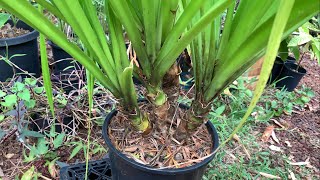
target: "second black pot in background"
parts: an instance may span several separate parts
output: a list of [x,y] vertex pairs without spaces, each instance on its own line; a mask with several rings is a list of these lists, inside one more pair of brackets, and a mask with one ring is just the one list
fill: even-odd
[[271,84],[275,82],[279,79],[284,68],[284,64],[287,63],[295,63],[296,61],[296,59],[294,57],[288,56],[285,61],[280,58],[282,57],[277,56],[272,69],[268,82],[268,84]]
[[65,69],[72,70],[80,70],[82,66],[71,57],[73,56],[70,55],[61,48],[55,44],[51,41],[48,41],[48,43],[51,47],[54,61],[54,66],[53,70],[55,73],[58,72],[64,71]]
[[294,90],[298,85],[300,81],[307,72],[304,68],[300,66],[298,68],[298,65],[291,62],[286,62],[284,65],[283,69],[280,76],[279,75],[279,80],[276,84],[276,87],[280,89],[283,88],[290,92]]

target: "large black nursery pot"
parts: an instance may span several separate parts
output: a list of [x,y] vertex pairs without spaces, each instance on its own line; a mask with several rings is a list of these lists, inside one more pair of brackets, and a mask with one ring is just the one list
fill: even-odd
[[[112,119],[118,112],[114,110],[108,114],[103,126],[103,137],[109,149],[110,160],[112,176],[112,180],[201,180],[206,168],[210,161],[214,158],[214,154],[206,158],[201,162],[192,166],[183,168],[173,169],[159,169],[144,165],[139,163],[134,160],[129,158],[114,147],[108,135],[108,127]],[[218,148],[219,144],[218,135],[216,130],[210,120],[206,125],[208,130],[212,137],[213,144],[212,153]]]
[[[22,21],[18,21],[16,27],[19,28],[30,31],[29,33],[16,37],[10,38],[0,39],[0,55],[4,57],[12,57],[13,55],[24,54],[26,55],[22,56],[17,56],[12,58],[11,61],[13,63],[23,70],[33,74],[34,76],[39,77],[40,75],[40,66],[38,52],[38,47],[37,38],[40,34]],[[4,81],[9,78],[10,78],[14,75],[14,71],[12,67],[4,61],[0,59],[0,81]],[[16,73],[21,73],[20,69],[15,68]],[[10,20],[7,22],[13,25],[13,22]],[[23,74],[22,76],[24,77],[27,75]],[[8,49],[8,54],[6,53]]]
[[279,80],[276,84],[276,87],[282,89],[280,88],[285,88],[287,91],[292,92],[298,85],[300,81],[306,73],[307,71],[302,67],[297,65],[297,64],[290,62],[286,62],[279,78]]
[[71,55],[66,52],[61,48],[55,44],[51,41],[48,41],[48,43],[51,47],[54,61],[54,67],[53,69],[55,73],[58,72],[60,72],[66,69],[71,70],[80,70],[82,67],[78,62],[74,61],[74,60]]

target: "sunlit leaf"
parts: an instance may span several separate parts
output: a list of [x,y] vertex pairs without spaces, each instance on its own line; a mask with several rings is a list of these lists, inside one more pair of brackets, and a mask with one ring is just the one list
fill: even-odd
[[21,180],[32,180],[33,178],[34,172],[35,174],[35,169],[33,165],[31,168],[22,175]]
[[69,161],[71,159],[78,154],[81,149],[82,149],[84,145],[81,143],[77,145],[73,150],[69,158]]
[[62,133],[60,134],[54,139],[53,144],[55,149],[59,148],[62,144],[64,139],[65,135],[66,134]]

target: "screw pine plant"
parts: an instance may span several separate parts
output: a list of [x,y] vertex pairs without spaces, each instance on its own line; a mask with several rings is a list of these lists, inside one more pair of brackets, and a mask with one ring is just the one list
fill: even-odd
[[[156,118],[155,122],[164,125],[161,121],[167,119],[170,103],[175,103],[175,96],[179,81],[178,75],[179,71],[175,63],[177,57],[190,43],[196,87],[195,97],[191,107],[188,111],[188,118],[183,120],[177,132],[180,139],[193,132],[206,121],[206,116],[210,110],[212,101],[229,85],[265,53],[269,40],[265,70],[251,107],[255,105],[271,67],[274,50],[277,51],[280,41],[319,11],[315,5],[318,0],[310,0],[306,2],[302,0],[284,0],[278,1],[262,0],[258,1],[246,0],[239,0],[239,6],[235,8],[237,1],[229,0],[105,0],[105,14],[109,32],[107,36],[98,18],[96,10],[91,0],[35,0],[43,7],[58,18],[69,24],[84,45],[84,51],[68,40],[64,33],[60,30],[41,13],[25,0],[0,0],[0,5],[40,32],[71,55],[85,67],[89,73],[88,78],[89,95],[93,85],[93,80],[96,79],[112,93],[119,100],[122,112],[127,115],[135,129],[144,134],[149,133],[152,128],[152,123],[147,113],[140,111],[137,100],[137,96],[132,79],[133,75],[140,80],[147,90],[146,96],[153,105],[153,110]],[[125,31],[139,59],[139,66],[129,61],[127,56],[123,31]],[[223,29],[221,29],[221,16],[227,10],[227,14]],[[278,31],[274,30],[275,24],[279,27]],[[44,75],[49,76],[48,72]]]
[[[138,78],[142,81],[147,88],[149,100],[161,111],[167,110],[167,97],[162,88],[162,79],[175,62],[176,58],[184,48],[201,30],[203,25],[209,24],[212,18],[216,15],[222,13],[227,6],[232,2],[231,0],[219,2],[212,7],[204,17],[199,19],[199,24],[191,27],[189,33],[181,37],[189,23],[189,19],[199,11],[202,5],[202,1],[191,1],[184,11],[181,13],[178,19],[176,19],[176,13],[172,13],[178,8],[178,0],[168,2],[164,1],[140,1],[138,4],[133,1],[119,0],[113,0],[105,1],[105,10],[110,34],[108,40],[99,21],[96,10],[91,1],[83,1],[75,0],[65,1],[55,0],[49,1],[41,0],[37,0],[38,3],[58,18],[69,24],[84,45],[85,51],[83,51],[73,43],[69,42],[65,35],[58,29],[43,15],[28,2],[23,0],[6,1],[2,0],[0,5],[36,29],[79,61],[90,72],[89,76],[96,78],[103,85],[120,101],[121,105],[126,113],[132,121],[132,125],[139,131],[144,132],[151,129],[150,120],[138,109],[137,97],[132,80],[132,74],[136,74]],[[128,35],[139,58],[140,67],[138,68],[129,63],[125,47],[123,34],[122,23]],[[176,72],[172,73],[178,77]]]
[[[227,86],[235,80],[243,73],[254,63],[264,55],[275,19],[277,12],[283,11],[282,6],[285,6],[278,1],[263,0],[259,1],[241,0],[235,12],[236,1],[228,8],[222,34],[220,34],[221,28],[221,17],[218,16],[198,37],[193,40],[190,46],[195,82],[195,98],[189,112],[189,116],[180,129],[181,132],[194,132],[203,122],[211,109],[211,104],[214,98],[218,96]],[[320,10],[314,7],[315,1],[310,1],[306,2],[301,0],[296,0],[292,2],[293,4],[292,11],[284,10],[288,12],[281,15],[283,16],[290,15],[284,30],[282,40],[291,33]],[[215,1],[207,1],[205,6],[202,7],[200,12],[192,19],[191,27],[198,22],[198,19],[202,16]],[[187,0],[185,0],[181,3],[186,6]],[[272,45],[276,47],[277,43]],[[269,63],[273,64],[273,61]]]

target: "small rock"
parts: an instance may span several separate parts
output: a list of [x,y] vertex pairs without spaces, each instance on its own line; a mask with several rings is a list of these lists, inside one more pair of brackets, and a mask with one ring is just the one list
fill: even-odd
[[178,161],[179,161],[183,160],[183,156],[182,153],[177,153],[175,156],[175,160]]
[[11,159],[15,154],[9,153],[10,154],[6,154],[5,156],[7,159]]

